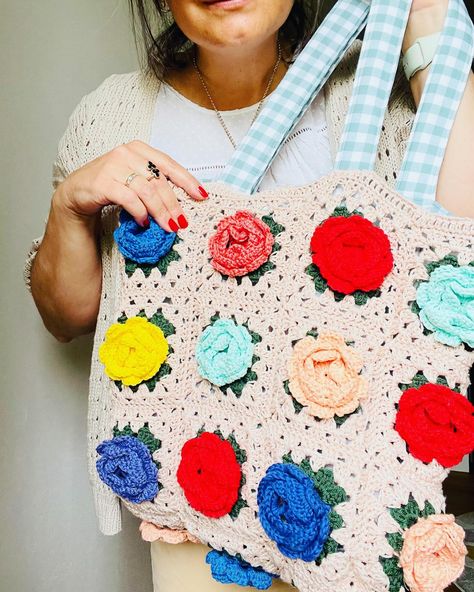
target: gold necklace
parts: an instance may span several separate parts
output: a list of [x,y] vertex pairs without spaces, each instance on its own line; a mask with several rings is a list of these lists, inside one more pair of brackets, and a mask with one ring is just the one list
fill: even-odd
[[[200,70],[196,62],[195,52],[193,55],[193,63],[202,85],[215,111],[222,126],[235,150],[236,144],[226,125],[220,112],[217,108],[214,102]],[[281,48],[280,41],[277,39],[278,57],[263,96],[258,105],[257,110],[251,122],[250,127],[252,126],[260,111],[263,103],[268,93],[281,60]]]

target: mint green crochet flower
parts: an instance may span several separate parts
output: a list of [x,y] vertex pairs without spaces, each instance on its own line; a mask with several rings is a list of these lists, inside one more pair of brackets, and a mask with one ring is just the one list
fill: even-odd
[[229,384],[244,376],[251,365],[254,347],[250,333],[244,326],[238,325],[231,319],[218,319],[204,330],[197,343],[196,354],[199,374],[217,386]]
[[474,267],[470,266],[455,267],[451,265],[442,265],[433,271],[428,282],[424,282],[418,287],[416,302],[420,308],[419,317],[424,326],[429,330],[434,332],[434,336],[439,342],[452,346],[457,346],[464,342],[470,347],[474,347]]

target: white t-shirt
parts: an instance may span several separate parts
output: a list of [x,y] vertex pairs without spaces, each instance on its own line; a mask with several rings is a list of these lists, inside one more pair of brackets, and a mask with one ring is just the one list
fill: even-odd
[[[186,98],[167,83],[161,83],[158,94],[152,126],[151,146],[166,153],[186,168],[202,183],[215,179],[232,156],[234,149],[214,110],[203,107]],[[333,165],[330,151],[325,114],[324,95],[321,91],[312,102],[277,154],[262,180],[258,189],[271,189],[277,187],[306,185],[329,173]],[[220,112],[235,142],[238,143],[247,133],[254,115],[258,107],[258,103],[244,108]]]

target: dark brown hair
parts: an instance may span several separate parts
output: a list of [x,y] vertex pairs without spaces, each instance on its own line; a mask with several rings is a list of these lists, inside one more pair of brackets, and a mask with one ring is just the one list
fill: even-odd
[[[146,73],[152,73],[161,80],[167,71],[183,68],[188,64],[195,44],[187,38],[175,22],[170,11],[164,9],[161,0],[128,0],[132,19],[133,33],[141,67]],[[319,24],[320,10],[320,0],[296,0],[286,21],[282,26],[279,32],[280,38],[285,51],[287,61],[292,61],[307,42]]]

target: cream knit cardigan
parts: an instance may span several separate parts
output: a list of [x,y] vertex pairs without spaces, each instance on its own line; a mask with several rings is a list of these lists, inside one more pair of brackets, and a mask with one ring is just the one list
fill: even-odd
[[[112,149],[117,145],[137,139],[149,143],[152,122],[159,81],[154,77],[136,70],[128,73],[110,75],[95,89],[82,98],[70,116],[67,128],[59,141],[57,155],[52,168],[52,186],[54,190],[73,171]],[[375,170],[390,186],[394,186],[414,117],[415,107],[407,81],[399,67],[386,116],[379,145]],[[331,151],[334,160],[348,107],[357,63],[360,53],[361,41],[356,40],[350,47],[324,87],[326,103],[326,114]],[[96,511],[101,532],[110,535],[118,533],[121,529],[120,500],[100,480],[92,470],[91,484],[93,488]],[[88,426],[89,438],[95,438],[102,430],[97,421],[101,417],[103,404],[94,394],[93,383],[89,401]],[[31,266],[42,239],[43,234],[32,242],[24,267],[24,280],[29,291]],[[103,290],[113,291],[110,274],[110,253],[103,252]],[[110,322],[107,316],[99,313],[96,330],[98,335],[103,335]],[[106,226],[108,222],[104,207],[103,219]],[[90,442],[89,449],[99,442]]]

